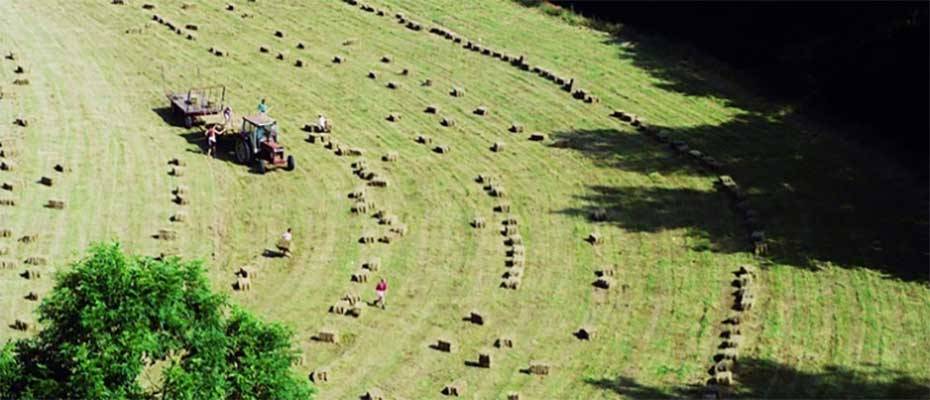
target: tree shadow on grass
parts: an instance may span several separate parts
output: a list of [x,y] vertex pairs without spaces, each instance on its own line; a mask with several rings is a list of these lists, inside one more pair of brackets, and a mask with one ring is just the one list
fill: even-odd
[[[769,360],[750,358],[737,362],[734,373],[735,386],[720,388],[725,397],[738,398],[790,398],[794,399],[825,398],[883,398],[906,399],[926,398],[930,393],[930,382],[925,378],[913,377],[902,371],[878,366],[863,365],[863,368],[855,370],[838,366],[828,366],[821,372],[799,371],[790,366]],[[639,399],[682,398],[699,398],[709,391],[707,387],[698,384],[669,388],[660,388],[644,385],[629,377],[621,376],[614,379],[586,379],[586,384],[627,397]]]
[[[815,269],[828,262],[844,268],[871,268],[903,280],[927,282],[927,213],[924,200],[927,189],[914,187],[910,176],[880,160],[865,148],[850,147],[838,152],[837,139],[815,134],[786,136],[781,133],[792,127],[783,120],[747,113],[721,125],[680,128],[658,127],[673,140],[682,140],[692,148],[713,156],[724,165],[720,172],[733,176],[745,193],[751,207],[759,213],[759,223],[769,239],[769,257],[779,263]],[[742,227],[742,218],[720,194],[683,188],[590,186],[591,194],[581,196],[585,206],[560,211],[569,215],[588,217],[597,209],[613,210],[609,222],[634,231],[654,231],[677,228],[693,228],[691,235],[708,237],[716,251],[744,251],[749,249],[748,227]],[[654,186],[662,186],[661,177],[673,175],[705,176],[711,180],[719,173],[703,169],[689,156],[677,154],[664,145],[645,135],[605,128],[554,132],[555,146],[576,151],[592,159],[596,164],[659,178]],[[850,158],[864,161],[851,165]],[[729,225],[717,219],[729,219]]]

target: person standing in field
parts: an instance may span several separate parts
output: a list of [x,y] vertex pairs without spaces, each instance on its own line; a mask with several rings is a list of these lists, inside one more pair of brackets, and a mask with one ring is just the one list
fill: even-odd
[[216,125],[211,125],[206,132],[207,142],[207,154],[215,158],[216,158],[217,130]]
[[380,305],[383,310],[386,306],[386,292],[388,288],[388,284],[384,278],[381,278],[377,284],[375,289],[377,297],[375,304]]
[[290,257],[291,251],[290,252],[292,237],[292,229],[288,228],[282,235],[281,239],[277,246],[284,256]]
[[266,99],[262,98],[261,102],[260,103],[257,108],[258,112],[263,115],[267,114],[269,107],[266,103]]

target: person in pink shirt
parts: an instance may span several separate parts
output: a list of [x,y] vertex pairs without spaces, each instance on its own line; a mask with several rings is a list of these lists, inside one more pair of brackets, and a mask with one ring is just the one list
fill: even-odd
[[381,308],[385,310],[386,304],[386,292],[388,288],[388,284],[384,278],[381,278],[377,284],[375,289],[377,297],[375,303],[376,305],[380,304]]

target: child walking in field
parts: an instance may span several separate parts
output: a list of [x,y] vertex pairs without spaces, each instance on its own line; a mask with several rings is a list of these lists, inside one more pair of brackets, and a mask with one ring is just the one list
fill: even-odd
[[377,285],[375,289],[377,297],[375,304],[380,305],[383,310],[386,306],[386,292],[388,288],[388,284],[384,278],[381,278]]

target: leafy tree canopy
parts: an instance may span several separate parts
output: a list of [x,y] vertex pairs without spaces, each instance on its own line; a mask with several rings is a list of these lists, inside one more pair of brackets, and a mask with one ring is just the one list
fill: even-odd
[[245,311],[230,305],[225,297],[211,291],[201,262],[170,258],[162,260],[125,254],[117,243],[94,246],[85,258],[57,277],[55,288],[37,309],[42,330],[34,337],[8,342],[0,351],[0,398],[33,399],[55,398],[132,399],[305,399],[313,397],[314,388],[291,372],[290,367],[298,356],[291,343],[292,333],[280,324],[264,323]]

